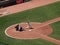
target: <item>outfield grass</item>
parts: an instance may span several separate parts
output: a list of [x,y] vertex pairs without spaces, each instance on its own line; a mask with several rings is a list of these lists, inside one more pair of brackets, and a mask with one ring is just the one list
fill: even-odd
[[[27,21],[31,21],[31,22],[43,22],[57,17],[60,17],[60,2],[57,2],[53,4],[47,5],[46,6],[38,7],[38,8],[35,8],[30,10],[26,10],[27,11],[20,12],[15,14],[9,15],[8,16],[0,17],[0,42],[6,43],[5,45],[8,44],[8,45],[56,45],[50,42],[41,39],[34,39],[34,40],[17,40],[17,39],[13,39],[6,36],[5,33],[4,33],[5,29],[9,26],[17,23],[20,23],[20,22],[27,22]],[[60,22],[55,23],[51,25],[53,27],[54,31],[50,36],[53,37],[57,39],[60,39],[60,36],[59,36],[60,33],[57,33],[60,32],[60,30],[59,30],[60,28],[56,27],[60,25]],[[57,32],[56,32],[57,31]],[[1,44],[1,43],[0,43]]]

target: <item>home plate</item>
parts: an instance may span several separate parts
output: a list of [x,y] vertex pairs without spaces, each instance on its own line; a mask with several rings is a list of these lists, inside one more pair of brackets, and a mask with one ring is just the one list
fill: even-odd
[[33,30],[28,30],[31,31]]

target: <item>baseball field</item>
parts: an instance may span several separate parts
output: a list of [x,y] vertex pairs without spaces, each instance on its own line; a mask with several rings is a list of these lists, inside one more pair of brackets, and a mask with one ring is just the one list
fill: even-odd
[[[6,36],[5,31],[6,28],[14,24],[17,24],[18,23],[30,21],[31,22],[40,22],[41,23],[49,20],[53,20],[52,19],[60,17],[60,1],[58,2],[57,2],[47,5],[35,8],[28,10],[27,10],[13,14],[7,16],[1,17],[0,18],[0,45],[60,45],[60,44],[58,44],[45,40],[40,38],[38,39],[16,39]],[[60,21],[59,21],[57,22],[56,22],[52,24],[48,25],[52,27],[51,28],[53,29],[53,32],[49,35],[48,36],[60,41]]]

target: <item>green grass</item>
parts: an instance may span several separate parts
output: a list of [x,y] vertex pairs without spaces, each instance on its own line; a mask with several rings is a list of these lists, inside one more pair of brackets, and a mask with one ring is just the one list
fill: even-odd
[[60,21],[58,22],[57,22],[53,24],[51,24],[52,29],[53,27],[53,32],[50,36],[56,39],[60,40]]
[[0,41],[0,45],[8,45],[8,44],[1,42]]
[[[20,23],[20,22],[27,22],[27,21],[31,21],[31,22],[43,22],[57,17],[60,17],[60,2],[57,2],[53,4],[47,5],[46,6],[38,7],[30,10],[26,10],[27,11],[19,12],[19,13],[12,14],[8,16],[0,17],[0,42],[2,42],[8,44],[8,45],[56,45],[50,42],[47,41],[45,40],[42,40],[42,39],[34,39],[34,40],[17,40],[17,39],[13,39],[8,37],[5,35],[4,31],[5,31],[5,30],[9,26],[17,23]],[[55,33],[53,33],[50,36],[54,37],[55,34],[55,38],[59,39],[58,38],[60,39],[59,37],[60,37],[58,32],[59,30],[58,29],[60,29],[56,25],[57,25],[57,23],[55,23],[55,25],[54,24],[52,26],[54,28],[54,31]],[[58,23],[58,25],[60,25],[60,23]],[[56,26],[57,28],[55,28]],[[58,31],[57,30],[58,30]],[[57,32],[56,31],[57,31]],[[58,34],[58,35],[57,35]]]
[[[10,37],[9,39],[8,38],[6,39],[7,41],[3,40],[6,41],[3,43],[2,42],[0,44],[3,44],[3,45],[45,45],[46,44],[46,45],[57,45],[47,41],[46,40],[42,40],[42,39],[34,39],[34,40],[16,40],[16,39],[11,39]],[[7,39],[8,39],[8,40]]]

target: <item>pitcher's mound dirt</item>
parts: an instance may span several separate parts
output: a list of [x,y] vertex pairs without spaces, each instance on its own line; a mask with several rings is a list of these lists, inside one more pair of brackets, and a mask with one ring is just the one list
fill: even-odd
[[17,24],[11,26],[6,29],[5,32],[6,35],[12,38],[21,39],[33,39],[40,38],[40,34],[48,35],[52,33],[52,29],[49,25],[39,28],[37,27],[39,27],[41,23],[33,22],[30,23],[33,28],[34,29],[28,29],[25,27],[29,26],[25,23],[20,23],[20,27],[21,25],[24,29],[24,31],[20,32],[21,31],[16,31],[15,27]]

